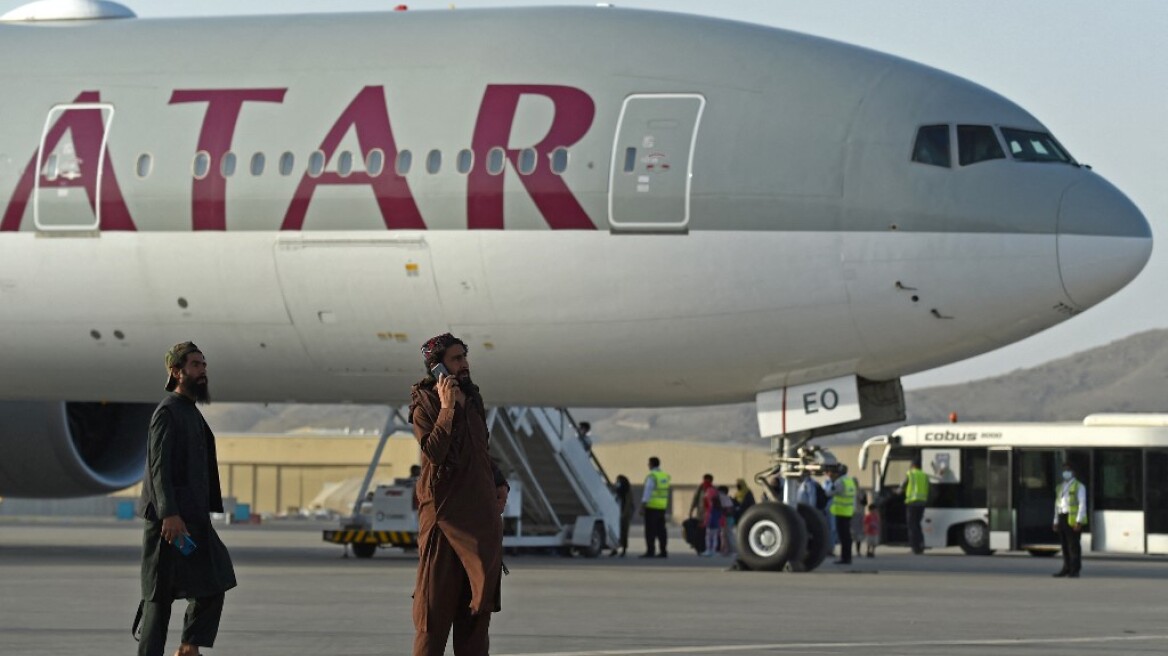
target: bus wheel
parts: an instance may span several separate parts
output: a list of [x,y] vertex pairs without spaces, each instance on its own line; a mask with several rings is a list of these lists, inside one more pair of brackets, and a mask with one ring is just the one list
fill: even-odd
[[351,546],[354,556],[358,558],[365,559],[372,558],[376,551],[378,545],[371,543],[353,543]]
[[989,535],[988,526],[982,521],[970,521],[961,526],[959,537],[959,544],[964,553],[968,555],[990,555],[994,552],[989,548]]
[[826,558],[830,550],[830,530],[826,519],[821,511],[814,507],[807,504],[798,504],[797,511],[807,530],[807,546],[803,557],[800,561],[790,560],[789,565],[790,571],[812,571],[819,567]]
[[744,513],[738,527],[739,558],[752,570],[780,571],[791,560],[802,560],[807,544],[807,528],[797,511],[791,507],[773,502],[763,502],[754,505]]

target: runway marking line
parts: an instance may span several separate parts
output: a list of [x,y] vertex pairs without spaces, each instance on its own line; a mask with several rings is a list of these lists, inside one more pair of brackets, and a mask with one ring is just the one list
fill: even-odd
[[1015,646],[1038,645],[1079,644],[1168,640],[1168,635],[1122,635],[1072,638],[1039,638],[960,640],[864,642],[804,643],[777,643],[744,645],[686,646],[634,649],[525,653],[507,654],[502,656],[632,656],[662,654],[694,654],[777,650],[788,651],[792,650],[854,648],[991,646]]

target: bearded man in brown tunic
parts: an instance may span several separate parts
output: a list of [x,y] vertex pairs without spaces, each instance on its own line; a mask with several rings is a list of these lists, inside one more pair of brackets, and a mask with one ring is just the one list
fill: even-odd
[[489,652],[488,631],[491,613],[499,611],[502,562],[502,512],[509,488],[502,474],[490,458],[486,412],[478,387],[471,381],[466,344],[449,333],[430,339],[422,348],[428,376],[412,387],[410,415],[421,450],[422,472],[416,485],[419,529],[418,547],[419,561],[413,608],[415,631],[414,656],[442,656],[452,627],[455,656],[486,656]]

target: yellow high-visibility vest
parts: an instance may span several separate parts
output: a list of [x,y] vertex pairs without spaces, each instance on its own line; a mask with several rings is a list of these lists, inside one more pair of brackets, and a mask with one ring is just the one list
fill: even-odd
[[646,508],[656,510],[663,510],[667,509],[670,496],[670,485],[671,479],[670,475],[660,471],[651,471],[649,475],[654,481],[654,486],[650,498],[646,504]]
[[844,517],[853,517],[855,508],[856,486],[855,480],[849,476],[842,476],[834,481],[834,493],[829,511],[833,516]]
[[[1069,512],[1068,513],[1068,524],[1072,529],[1079,524],[1077,520],[1079,508],[1078,493],[1080,482],[1076,479],[1072,479],[1067,491]],[[1056,489],[1055,493],[1056,497],[1056,505],[1062,493],[1062,485],[1060,484]],[[1086,512],[1084,514],[1083,526],[1088,523]]]
[[929,493],[929,484],[928,475],[919,469],[914,468],[908,471],[905,488],[905,503],[922,503],[927,502]]

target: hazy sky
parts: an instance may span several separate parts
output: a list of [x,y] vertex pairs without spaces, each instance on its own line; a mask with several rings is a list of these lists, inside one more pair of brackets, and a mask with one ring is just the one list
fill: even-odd
[[[697,13],[776,26],[837,39],[912,59],[979,82],[1018,103],[1047,125],[1072,154],[1125,191],[1148,217],[1157,239],[1168,239],[1168,156],[1158,151],[1168,150],[1168,58],[1157,44],[1168,32],[1168,1],[1162,0],[881,0],[877,3],[858,0],[673,0],[657,2],[617,1],[617,6]],[[1168,277],[1168,250],[1160,243],[1140,277],[1120,293],[1086,313],[1027,340],[998,351],[905,379],[906,386],[914,387],[979,378],[1029,366],[1118,339],[1143,330],[1168,326],[1168,304],[1160,282]],[[130,0],[125,3],[142,17],[342,11],[391,10],[398,2],[275,0],[255,1],[199,0],[183,4],[174,0]],[[454,2],[458,8],[530,5],[593,5],[589,2],[507,0]],[[412,10],[449,8],[450,2],[408,2]],[[20,1],[0,0],[0,12],[20,5]]]

